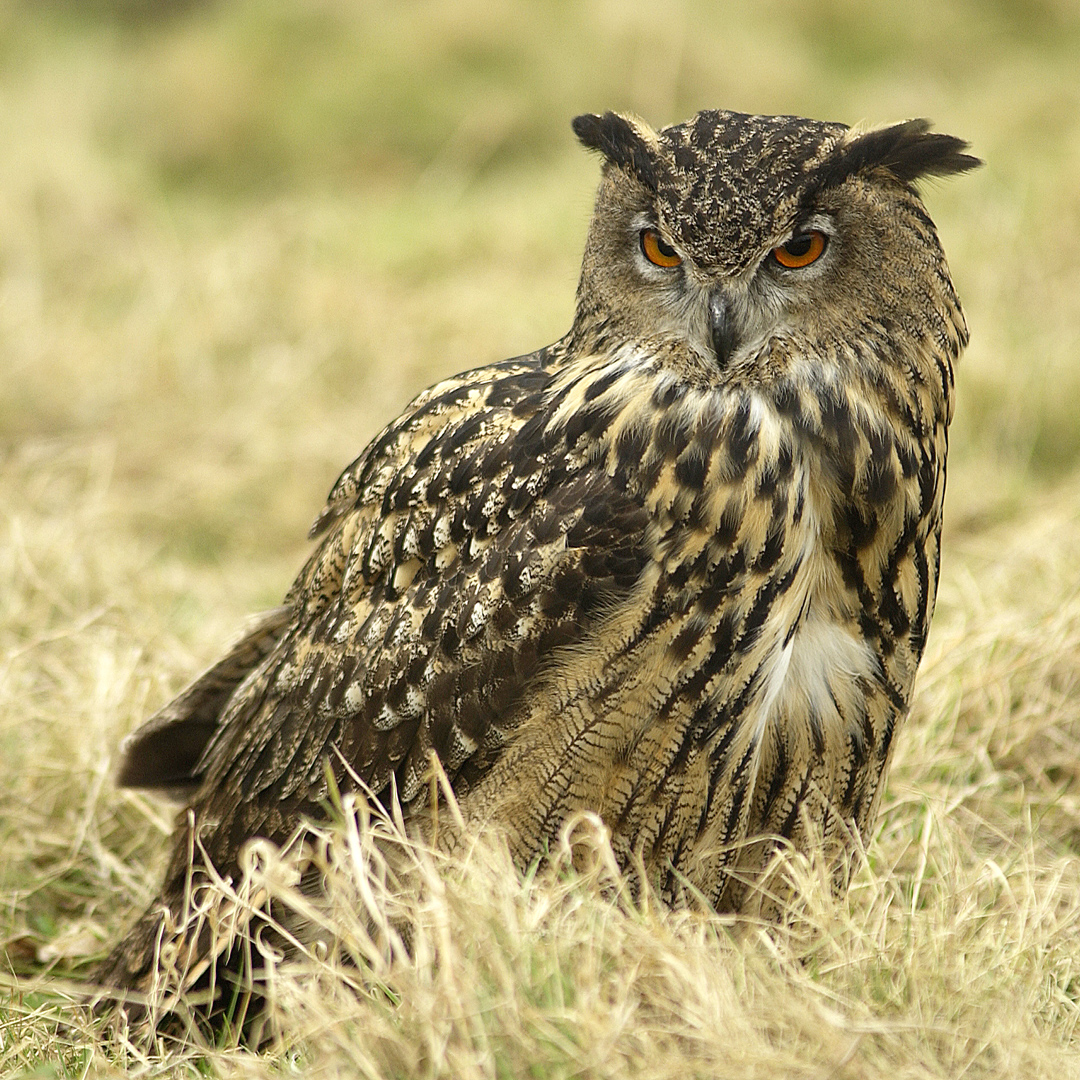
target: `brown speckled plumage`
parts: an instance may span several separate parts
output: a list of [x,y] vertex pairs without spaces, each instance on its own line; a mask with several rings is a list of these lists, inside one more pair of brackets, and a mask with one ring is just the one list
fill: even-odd
[[[280,608],[257,623],[234,650],[126,743],[121,783],[186,790],[189,804],[158,904],[116,949],[102,974],[112,985],[141,986],[151,975],[165,907],[176,913],[188,881],[193,819],[206,855],[224,874],[235,873],[238,850],[253,835],[283,842],[327,795],[326,763],[343,789],[359,777],[380,799],[395,795],[423,831],[432,751],[454,785],[465,820],[502,831],[519,863],[528,864],[576,809],[599,813],[625,866],[641,865],[665,898],[677,899],[688,884],[721,909],[740,909],[775,837],[805,848],[811,833],[839,846],[871,826],[897,730],[905,716],[934,603],[954,365],[967,338],[964,320],[933,225],[911,185],[921,175],[970,169],[963,143],[914,122],[870,132],[795,118],[710,112],[659,132],[615,114],[577,118],[575,131],[606,158],[571,331],[554,346],[447,380],[419,395],[340,477],[311,533],[320,542]],[[785,269],[770,252],[808,228],[828,237],[824,254],[807,268]],[[683,261],[671,269],[643,257],[641,230],[656,229]]]

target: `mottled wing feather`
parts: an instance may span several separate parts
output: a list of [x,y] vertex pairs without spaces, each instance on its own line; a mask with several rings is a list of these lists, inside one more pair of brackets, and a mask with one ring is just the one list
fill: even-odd
[[[560,354],[558,345],[547,349],[502,361],[449,378],[425,390],[410,402],[399,418],[390,424],[341,475],[331,490],[325,506],[310,529],[309,538],[313,539],[321,535],[360,501],[372,503],[383,497],[402,469],[423,468],[427,460],[419,455],[423,447],[430,445],[433,454],[438,443],[432,438],[439,430],[465,418],[479,418],[485,402],[495,408],[510,408],[546,384]],[[468,437],[467,429],[460,437]]]
[[[191,851],[201,860],[189,825],[198,822],[199,844],[221,872],[232,873],[243,842],[256,834],[284,841],[325,794],[325,761],[347,782],[342,763],[378,792],[400,771],[412,792],[431,747],[454,769],[499,753],[496,721],[509,714],[516,694],[535,675],[545,651],[568,639],[574,616],[625,583],[627,564],[618,539],[611,543],[613,570],[590,562],[590,587],[568,556],[546,591],[540,580],[591,495],[579,482],[552,500],[549,515],[520,520],[524,497],[510,490],[500,530],[479,519],[485,507],[467,494],[509,467],[511,453],[501,436],[526,428],[565,353],[556,347],[446,380],[421,394],[340,477],[311,532],[324,537],[291,588],[283,607],[128,740],[120,780],[134,786],[201,783],[180,826],[161,892],[162,903],[179,919],[189,887],[206,876],[187,862]],[[154,906],[115,948],[98,973],[103,985],[136,986],[151,974],[165,923],[162,906]],[[488,594],[505,587],[506,601],[480,634],[471,626],[477,591],[466,594],[469,577]],[[614,505],[601,542],[633,531],[634,507]],[[518,634],[507,613],[533,605],[544,617],[532,634]],[[409,680],[425,684],[432,708],[421,722],[410,699]],[[518,441],[517,454],[534,454],[538,446]],[[487,454],[487,471],[472,468]],[[499,634],[503,648],[485,646]],[[573,536],[585,543],[587,529]]]
[[213,850],[227,851],[226,836],[235,830],[270,834],[266,815],[290,800],[316,801],[326,794],[325,763],[329,759],[341,783],[349,784],[347,769],[378,794],[393,781],[405,804],[420,795],[433,751],[451,777],[478,772],[497,755],[522,695],[556,654],[589,634],[596,620],[633,587],[646,560],[647,510],[584,454],[568,453],[563,430],[554,446],[549,422],[566,390],[553,382],[554,365],[539,355],[496,367],[494,380],[444,385],[418,399],[420,404],[379,438],[338,484],[322,526],[328,531],[289,595],[295,621],[250,684],[237,693],[204,757],[207,779],[197,810],[202,816],[229,823]]

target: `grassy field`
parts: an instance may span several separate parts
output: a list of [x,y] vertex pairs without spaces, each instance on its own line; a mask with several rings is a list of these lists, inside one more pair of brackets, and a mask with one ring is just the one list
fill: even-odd
[[[1080,268],[1080,10],[1074,0],[837,0],[674,3],[440,0],[0,0],[0,957],[0,1076],[729,1077],[1080,1077]],[[308,549],[304,534],[336,474],[416,391],[442,375],[549,343],[567,328],[597,168],[570,135],[575,113],[629,108],[662,125],[709,106],[875,122],[921,115],[970,140],[987,167],[925,191],[969,315],[973,341],[959,371],[939,609],[876,832],[848,897],[834,901],[812,862],[781,867],[798,881],[799,911],[782,932],[633,904],[613,889],[602,843],[594,872],[575,876],[556,865],[525,883],[483,847],[455,867],[414,852],[422,892],[366,896],[363,865],[378,854],[343,827],[330,836],[328,921],[370,976],[359,988],[334,951],[278,973],[270,1046],[261,1056],[224,1043],[145,1046],[99,1032],[78,1007],[78,982],[155,891],[170,823],[169,809],[110,783],[118,740],[218,653],[247,613],[277,604]],[[385,920],[404,906],[414,934],[412,952],[392,964],[363,919],[371,906]],[[270,862],[267,877],[284,905],[299,905],[284,870]]]

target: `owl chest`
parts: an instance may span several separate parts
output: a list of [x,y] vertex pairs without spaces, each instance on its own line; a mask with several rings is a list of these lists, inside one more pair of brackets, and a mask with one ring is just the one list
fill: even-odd
[[[873,631],[880,592],[891,585],[882,569],[889,560],[906,562],[904,533],[911,531],[912,519],[905,511],[902,491],[891,498],[866,499],[873,454],[857,436],[826,438],[777,422],[772,432],[766,419],[760,426],[763,453],[757,471],[765,476],[791,445],[790,481],[778,488],[763,517],[768,522],[747,526],[751,566],[755,544],[766,551],[770,536],[782,536],[776,562],[757,587],[758,595],[778,594],[750,648],[758,686],[756,728],[782,717],[805,717],[815,728],[860,723],[864,711],[858,704],[881,671],[881,635]],[[878,488],[897,491],[897,484],[883,482],[878,468]]]
[[[863,726],[867,697],[881,669],[876,641],[866,633],[859,591],[845,572],[845,555],[834,547],[832,531],[822,525],[822,508],[814,501],[810,482],[794,496],[802,504],[786,522],[784,541],[774,569],[767,575],[748,573],[741,596],[732,606],[742,621],[728,661],[729,678],[724,680],[722,694],[743,704],[730,712],[740,729],[732,741],[744,753],[767,753],[769,746],[782,741],[788,751],[822,758],[830,745],[847,743],[849,731]],[[725,701],[721,707],[726,713],[732,706]]]

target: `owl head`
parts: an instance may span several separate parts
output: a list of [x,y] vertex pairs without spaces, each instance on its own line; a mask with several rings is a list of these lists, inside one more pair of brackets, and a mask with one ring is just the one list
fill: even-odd
[[726,377],[758,356],[770,341],[785,340],[800,355],[864,336],[868,325],[895,339],[905,334],[961,340],[966,333],[938,239],[913,185],[921,177],[962,172],[979,164],[960,139],[930,132],[928,121],[914,120],[870,131],[789,116],[759,116],[707,110],[688,121],[655,131],[637,118],[611,113],[577,116],[572,125],[582,144],[603,154],[604,170],[583,264],[576,325],[613,340],[623,337],[659,349],[681,351],[704,376]]

